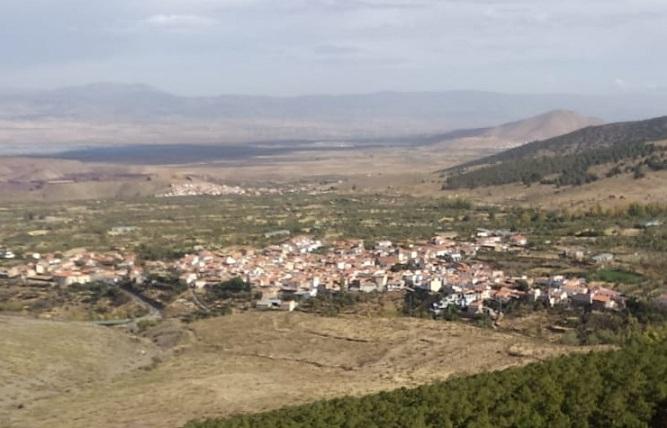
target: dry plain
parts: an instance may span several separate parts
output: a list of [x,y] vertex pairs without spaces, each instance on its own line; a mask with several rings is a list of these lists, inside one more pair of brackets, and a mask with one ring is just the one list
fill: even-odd
[[82,323],[47,321],[5,316],[0,319],[0,334],[3,338],[3,350],[0,354],[0,375],[3,399],[0,403],[0,422],[7,427],[90,427],[90,420],[98,427],[177,427],[194,418],[253,412],[351,394],[356,395],[426,383],[456,375],[463,375],[515,366],[569,352],[579,352],[587,348],[560,346],[514,334],[475,327],[459,323],[402,318],[321,317],[299,313],[244,313],[185,324],[169,319],[136,337],[124,331]]

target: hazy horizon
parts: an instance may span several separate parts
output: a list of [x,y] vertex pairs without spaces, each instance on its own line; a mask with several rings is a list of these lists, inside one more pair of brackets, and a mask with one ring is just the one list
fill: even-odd
[[[48,86],[0,86],[0,96],[15,93],[45,92],[83,88],[106,87],[131,87],[142,88],[180,97],[191,98],[203,98],[221,96],[239,96],[277,98],[329,97],[365,96],[387,94],[428,94],[471,93],[505,95],[533,96],[555,96],[618,97],[638,95],[667,94],[667,88],[641,89],[621,91],[576,92],[570,91],[507,91],[490,89],[466,88],[435,88],[428,90],[416,89],[412,90],[408,88],[402,90],[389,88],[364,91],[360,90],[355,92],[309,92],[289,94],[274,93],[270,92],[262,93],[228,92],[184,93],[170,88],[142,81],[91,80],[72,84]],[[566,106],[561,110],[569,110]]]
[[357,94],[381,92],[438,92],[456,90],[475,90],[504,93],[543,94],[606,94],[643,93],[667,88],[667,77],[662,72],[667,64],[661,43],[667,36],[667,3],[654,0],[595,0],[582,4],[573,0],[532,2],[525,0],[443,0],[287,0],[279,3],[266,0],[194,0],[89,2],[81,0],[63,0],[58,2],[9,0],[0,5],[0,53],[3,59],[0,69],[0,79],[4,88],[55,88],[98,82],[141,82],[178,95],[197,96],[217,94],[292,96],[319,94]]

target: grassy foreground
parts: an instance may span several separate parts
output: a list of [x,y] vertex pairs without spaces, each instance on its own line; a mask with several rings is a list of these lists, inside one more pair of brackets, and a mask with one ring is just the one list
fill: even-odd
[[653,343],[638,343],[617,351],[572,355],[526,366],[451,380],[411,389],[402,389],[356,398],[343,398],[325,401],[253,415],[239,416],[224,420],[193,421],[185,428],[283,427],[559,427],[667,427],[667,340]]

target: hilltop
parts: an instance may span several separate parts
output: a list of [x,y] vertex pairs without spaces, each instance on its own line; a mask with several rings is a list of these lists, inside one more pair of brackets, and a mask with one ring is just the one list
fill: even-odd
[[520,146],[529,142],[551,138],[570,133],[583,128],[603,124],[603,119],[587,117],[568,110],[554,110],[534,116],[490,127],[458,130],[442,134],[436,134],[426,138],[432,144],[448,143],[447,149],[457,148],[464,145],[483,150],[500,150]]
[[515,140],[526,142],[551,138],[572,132],[586,127],[603,124],[603,120],[601,119],[583,116],[573,111],[567,110],[553,110],[540,115],[521,120],[508,123],[485,130],[481,136]]

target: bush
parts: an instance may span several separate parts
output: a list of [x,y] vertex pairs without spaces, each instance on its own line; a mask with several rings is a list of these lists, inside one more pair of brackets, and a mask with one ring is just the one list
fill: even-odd
[[209,290],[213,298],[218,299],[243,298],[251,299],[251,286],[240,277],[236,277],[215,285]]

